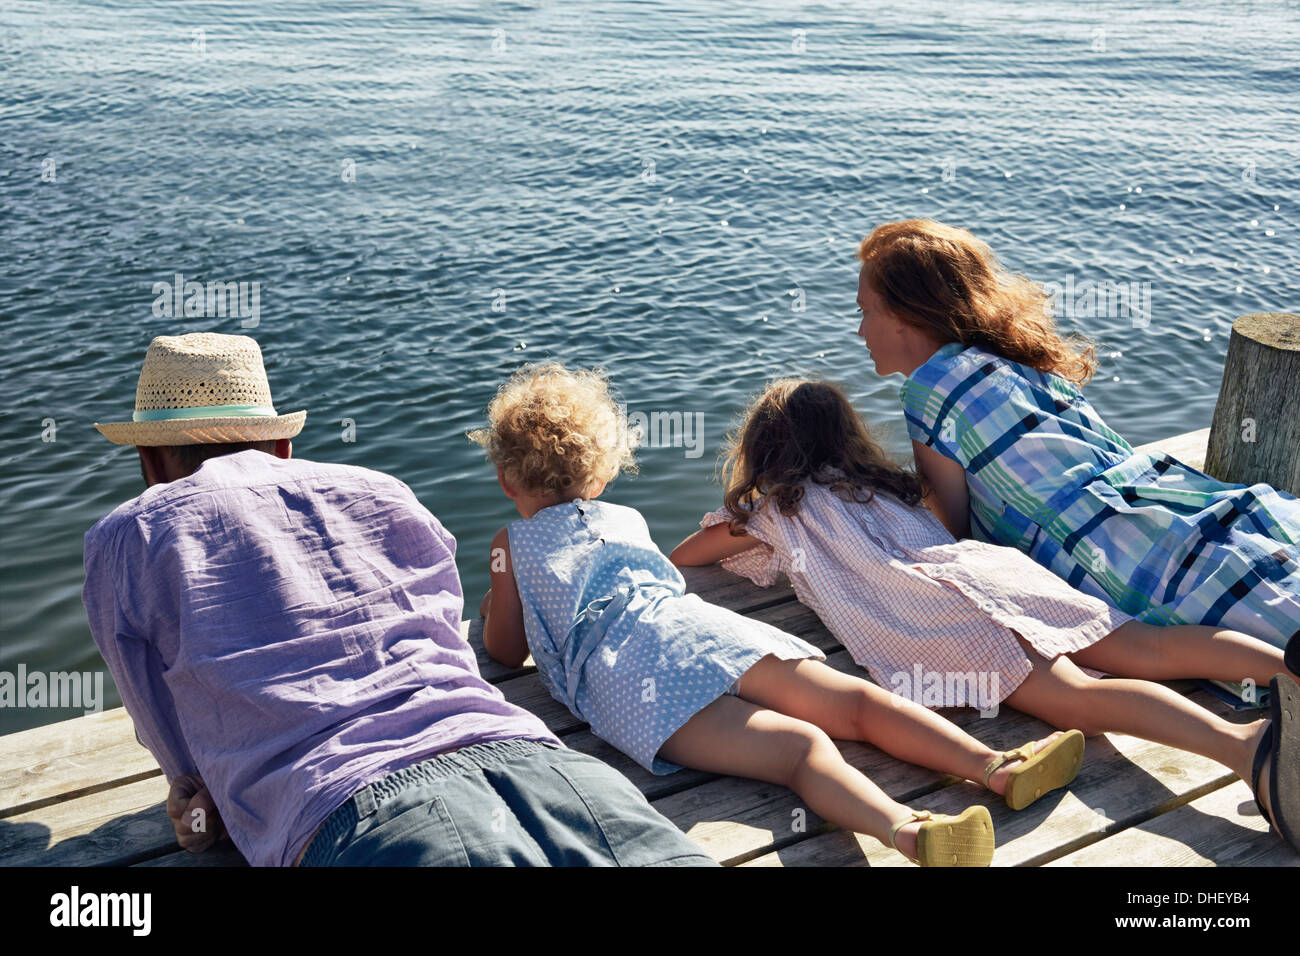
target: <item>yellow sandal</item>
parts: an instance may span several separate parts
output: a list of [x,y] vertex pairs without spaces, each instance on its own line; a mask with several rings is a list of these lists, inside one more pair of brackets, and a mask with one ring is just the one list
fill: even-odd
[[1079,730],[1070,730],[1046,745],[1038,753],[1033,753],[1033,742],[1003,753],[993,759],[985,769],[983,783],[988,788],[991,775],[1010,760],[1022,760],[1020,764],[1012,769],[1008,777],[1004,796],[1007,804],[1013,810],[1024,809],[1044,794],[1067,785],[1075,779],[1081,767],[1085,743],[1084,735]]
[[923,821],[917,835],[917,857],[911,860],[923,867],[951,866],[986,867],[992,862],[995,846],[992,818],[985,806],[971,806],[957,816],[933,814],[929,811],[913,811],[909,817],[892,825],[890,833],[891,844],[898,850],[896,839],[898,830],[912,822]]

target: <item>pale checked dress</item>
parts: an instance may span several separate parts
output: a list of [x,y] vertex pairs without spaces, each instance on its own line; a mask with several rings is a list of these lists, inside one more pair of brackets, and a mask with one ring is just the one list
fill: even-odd
[[[911,507],[880,491],[866,503],[847,500],[824,485],[808,481],[796,515],[786,518],[769,501],[760,502],[746,525],[757,546],[723,561],[723,567],[768,587],[786,573],[800,601],[816,612],[828,629],[880,686],[930,707],[976,706],[987,710],[1013,692],[1032,670],[1030,660],[1012,632],[1020,634],[1046,659],[1084,649],[1109,634],[1131,617],[1100,600],[1075,590],[1017,550],[972,540],[957,541],[925,506]],[[729,521],[725,508],[704,516],[701,527]]]

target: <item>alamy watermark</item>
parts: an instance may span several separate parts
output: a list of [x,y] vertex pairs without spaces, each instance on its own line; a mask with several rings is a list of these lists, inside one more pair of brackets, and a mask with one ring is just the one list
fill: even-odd
[[621,406],[621,420],[626,423],[625,437],[635,447],[666,448],[670,447],[685,448],[685,458],[700,458],[704,451],[704,413],[676,410],[635,411],[627,414],[625,406]]
[[161,318],[198,317],[215,318],[228,316],[241,318],[241,327],[247,329],[256,328],[260,321],[260,282],[210,280],[205,284],[176,273],[172,282],[160,281],[153,283],[152,292],[155,297],[152,308],[152,315]]
[[84,892],[74,883],[67,893],[56,893],[51,896],[50,926],[58,928],[97,927],[110,927],[129,928],[134,936],[148,936],[151,931],[151,892]]
[[103,672],[28,671],[25,664],[19,663],[16,672],[0,671],[0,708],[29,708],[82,709],[85,714],[96,713],[103,711]]
[[1148,328],[1151,318],[1151,282],[1084,279],[1078,280],[1070,273],[1063,283],[1052,281],[1041,284],[1049,296],[1045,308],[1049,315],[1059,318],[1082,319],[1101,317],[1130,319],[1134,328]]
[[890,675],[888,684],[894,695],[928,708],[969,706],[979,709],[981,717],[997,716],[1000,698],[1000,671],[939,672],[926,670],[917,662],[911,672],[900,671]]

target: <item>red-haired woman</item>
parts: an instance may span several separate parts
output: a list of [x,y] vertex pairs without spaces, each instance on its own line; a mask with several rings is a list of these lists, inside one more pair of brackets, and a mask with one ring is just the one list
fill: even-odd
[[857,301],[863,316],[859,331],[880,374],[906,374],[901,396],[918,470],[933,493],[926,499],[953,535],[1016,547],[1072,585],[1150,623],[1219,625],[1259,637],[1281,648],[1300,626],[1300,500],[1265,484],[1244,486],[1222,483],[1166,455],[1139,454],[1104,422],[1077,387],[1090,380],[1096,365],[1092,346],[1064,338],[1054,329],[1043,288],[1003,270],[989,247],[966,231],[929,220],[910,220],[880,225],[859,245],[860,275]]
[[[907,375],[900,395],[927,503],[952,534],[1017,548],[1082,592],[1101,598],[1146,623],[1207,625],[1252,635],[1286,651],[1293,665],[1300,636],[1300,501],[1265,484],[1224,484],[1166,455],[1140,454],[1106,424],[1079,391],[1096,369],[1093,347],[1058,335],[1047,310],[1047,294],[1038,284],[1003,270],[990,248],[966,231],[929,220],[910,220],[880,225],[858,245],[860,330],[879,373]],[[1289,805],[1280,809],[1283,818],[1300,813],[1297,801],[1300,698],[1294,682],[1286,681],[1270,704],[1277,737],[1260,745],[1260,753],[1271,747],[1279,772],[1288,774]],[[1164,639],[1150,650],[1154,676],[1180,656]]]

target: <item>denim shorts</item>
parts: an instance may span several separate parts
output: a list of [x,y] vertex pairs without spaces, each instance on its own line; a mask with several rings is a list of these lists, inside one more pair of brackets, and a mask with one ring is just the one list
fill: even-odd
[[655,809],[626,777],[596,758],[553,744],[519,738],[477,744],[401,769],[355,793],[326,820],[312,840],[299,866],[717,866],[714,861]]

